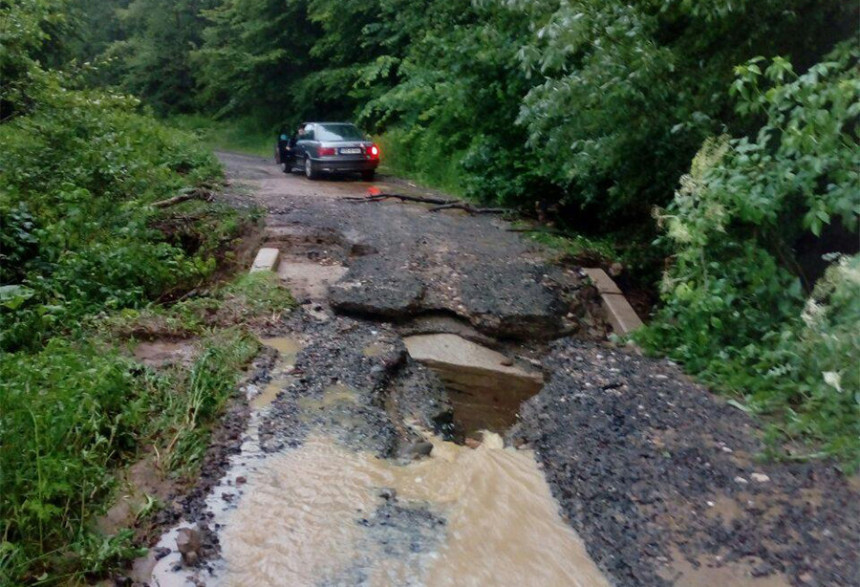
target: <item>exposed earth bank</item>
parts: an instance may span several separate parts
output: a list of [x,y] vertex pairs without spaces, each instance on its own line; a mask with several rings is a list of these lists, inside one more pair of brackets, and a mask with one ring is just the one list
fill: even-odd
[[[523,240],[498,217],[469,215],[456,211],[429,212],[428,207],[388,201],[371,203],[341,199],[381,193],[424,193],[406,182],[385,178],[372,184],[345,178],[316,182],[281,173],[273,164],[260,158],[221,153],[234,188],[229,196],[236,205],[260,205],[267,211],[267,245],[281,250],[280,273],[303,306],[261,336],[291,336],[302,343],[288,377],[280,380],[270,356],[261,358],[248,384],[261,387],[278,382],[275,399],[259,424],[260,450],[273,454],[301,447],[312,433],[323,431],[343,447],[392,459],[419,459],[434,448],[413,432],[412,423],[456,437],[456,392],[433,371],[409,358],[403,338],[415,334],[451,333],[494,350],[510,368],[543,375],[547,385],[524,405],[506,439],[514,446],[533,449],[566,519],[584,540],[588,552],[610,581],[618,585],[853,585],[860,574],[856,549],[860,535],[860,493],[856,477],[846,477],[833,462],[782,464],[763,462],[760,425],[689,379],[668,361],[652,360],[607,343],[597,291],[578,268],[553,265],[550,254]],[[404,509],[390,496],[361,523],[389,554],[404,539],[416,561],[443,539],[445,519],[431,509]],[[175,513],[207,528],[206,492],[226,469],[228,456],[240,450],[248,411],[236,409],[209,454],[202,487]],[[360,564],[332,580],[355,585],[367,580]],[[217,556],[218,532],[207,533],[204,558]]]

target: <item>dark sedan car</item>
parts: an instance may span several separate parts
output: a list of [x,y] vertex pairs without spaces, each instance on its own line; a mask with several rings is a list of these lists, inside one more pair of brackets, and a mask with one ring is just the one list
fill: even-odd
[[284,172],[289,173],[296,167],[301,167],[308,179],[317,179],[321,172],[359,172],[364,180],[371,181],[380,162],[379,148],[372,142],[353,124],[338,122],[309,122],[301,125],[294,135],[290,136],[285,132],[280,133],[274,156]]

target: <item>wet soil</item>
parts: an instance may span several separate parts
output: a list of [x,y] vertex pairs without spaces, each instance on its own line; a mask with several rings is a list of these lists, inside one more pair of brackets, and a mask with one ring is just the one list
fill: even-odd
[[833,462],[778,463],[761,460],[760,424],[689,379],[668,361],[640,357],[627,351],[571,339],[557,340],[543,363],[552,376],[542,392],[524,404],[520,423],[508,436],[516,444],[526,443],[535,449],[555,495],[572,524],[586,542],[590,554],[619,585],[730,584],[856,585],[860,572],[857,547],[860,536],[860,495],[856,478],[847,478]]

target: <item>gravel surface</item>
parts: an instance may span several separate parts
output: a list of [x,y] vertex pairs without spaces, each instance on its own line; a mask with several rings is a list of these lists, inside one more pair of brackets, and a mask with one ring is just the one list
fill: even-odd
[[556,341],[544,362],[552,378],[542,391],[523,406],[520,423],[508,436],[515,443],[529,442],[536,450],[553,491],[567,517],[586,542],[590,554],[618,585],[671,585],[687,562],[701,568],[744,566],[750,579],[780,573],[794,585],[856,585],[860,572],[857,549],[860,532],[860,500],[857,478],[846,478],[833,462],[783,464],[761,461],[760,427],[745,414],[691,381],[669,362],[640,357],[627,351],[571,339]]

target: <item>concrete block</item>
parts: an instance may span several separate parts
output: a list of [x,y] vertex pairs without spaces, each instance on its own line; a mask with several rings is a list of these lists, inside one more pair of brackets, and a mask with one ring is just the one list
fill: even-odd
[[595,284],[600,294],[621,294],[622,292],[614,281],[603,269],[597,268],[583,268],[583,270]]
[[275,271],[276,267],[277,267],[280,254],[280,250],[273,248],[261,248],[258,252],[250,270],[250,272],[266,271]]
[[525,392],[530,395],[537,392],[543,384],[542,374],[528,372],[515,366],[505,364],[508,360],[502,354],[452,334],[429,334],[406,337],[404,342],[411,357],[417,361],[427,365],[441,374],[443,379],[452,388],[466,390],[476,387],[488,386],[495,387],[514,393]]
[[617,334],[626,334],[635,330],[643,325],[641,320],[630,305],[624,296],[620,294],[602,294],[602,299],[606,312],[608,320]]
[[277,270],[279,276],[297,300],[307,299],[312,300],[325,300],[330,285],[336,282],[345,275],[348,269],[340,265],[321,265],[313,262],[297,261],[282,259]]

